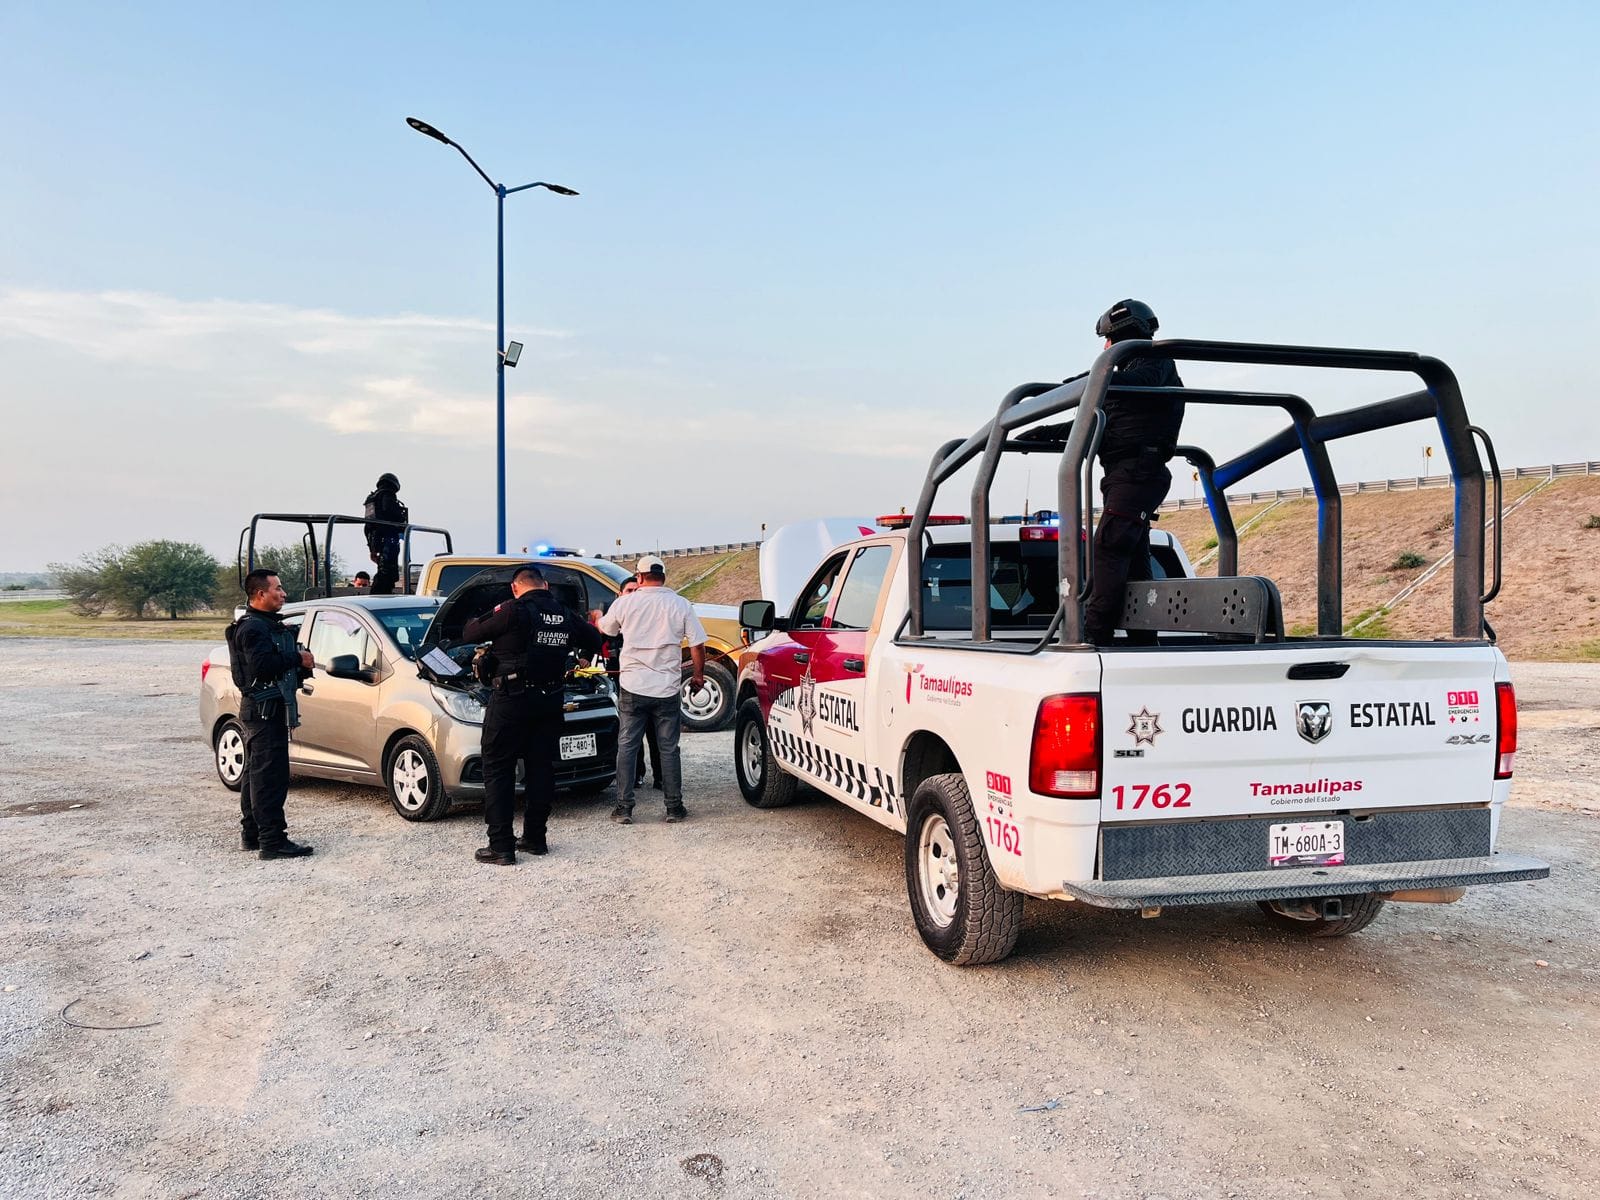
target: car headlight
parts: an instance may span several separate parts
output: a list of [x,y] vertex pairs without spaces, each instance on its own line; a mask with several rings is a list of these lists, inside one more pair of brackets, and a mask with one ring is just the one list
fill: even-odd
[[457,720],[468,724],[481,725],[484,720],[485,708],[471,693],[454,689],[431,686],[430,690],[436,702],[451,716]]

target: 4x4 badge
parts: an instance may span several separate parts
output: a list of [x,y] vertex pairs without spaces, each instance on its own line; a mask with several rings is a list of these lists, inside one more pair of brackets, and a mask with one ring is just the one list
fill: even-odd
[[1135,744],[1146,743],[1153,745],[1158,735],[1163,731],[1159,723],[1159,714],[1151,714],[1147,708],[1141,708],[1139,713],[1129,715],[1131,723],[1126,732],[1134,736]]
[[1331,704],[1324,700],[1300,701],[1296,708],[1296,727],[1300,737],[1310,743],[1318,743],[1326,738],[1331,731]]

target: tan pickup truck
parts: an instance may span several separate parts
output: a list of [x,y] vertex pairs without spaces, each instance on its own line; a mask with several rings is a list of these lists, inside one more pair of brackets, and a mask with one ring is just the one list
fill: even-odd
[[[414,590],[420,596],[445,596],[482,570],[511,563],[535,561],[557,595],[574,611],[585,614],[594,609],[606,610],[633,574],[609,560],[561,552],[535,556],[446,554],[432,558],[422,566]],[[682,694],[684,728],[696,731],[719,730],[731,722],[734,712],[736,657],[743,645],[736,607],[696,603],[694,607],[707,633],[705,687],[696,693],[685,683]],[[669,564],[668,586],[674,584]]]

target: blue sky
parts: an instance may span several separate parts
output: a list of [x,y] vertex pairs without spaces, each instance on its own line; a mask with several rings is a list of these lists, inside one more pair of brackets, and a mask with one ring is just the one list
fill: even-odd
[[[507,322],[529,349],[509,381],[511,539],[636,547],[754,537],[762,521],[883,511],[911,501],[932,448],[977,426],[1013,383],[1082,371],[1096,351],[1094,315],[1125,294],[1150,301],[1170,335],[1415,349],[1446,359],[1508,464],[1600,457],[1590,358],[1596,338],[1597,33],[1592,5],[1346,5],[1286,14],[1274,5],[585,5],[280,5],[252,14],[199,5],[67,6],[13,3],[0,10],[0,74],[12,103],[0,139],[0,396],[6,418],[2,570],[29,569],[116,541],[178,536],[223,552],[257,508],[352,509],[380,470],[400,473],[414,515],[451,526],[466,548],[493,548],[494,196],[452,151],[406,128],[407,114],[437,124],[509,185],[547,178],[581,190],[576,200],[534,191],[507,201]],[[1337,448],[1335,464],[1346,479],[1415,473],[1431,431],[1416,428]],[[1291,379],[1192,367],[1189,381],[1296,387],[1330,408],[1402,390],[1391,379]],[[1186,433],[1224,456],[1271,431],[1262,419],[1196,415]],[[1003,480],[998,509],[1021,503],[1021,476]],[[251,483],[241,466],[254,455],[272,472]],[[1288,465],[1262,485],[1301,481]]]

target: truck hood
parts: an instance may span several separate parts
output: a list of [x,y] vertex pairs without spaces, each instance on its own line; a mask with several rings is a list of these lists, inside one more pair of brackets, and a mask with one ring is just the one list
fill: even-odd
[[791,523],[780,527],[763,543],[759,555],[761,598],[773,601],[779,612],[786,612],[819,564],[837,546],[881,532],[870,519],[849,517],[815,519]]

